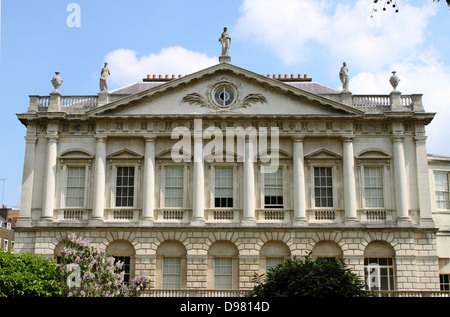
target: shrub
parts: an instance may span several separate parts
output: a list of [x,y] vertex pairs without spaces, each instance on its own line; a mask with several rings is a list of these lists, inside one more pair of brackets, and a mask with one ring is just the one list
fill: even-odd
[[62,296],[63,293],[61,272],[52,258],[46,258],[41,256],[28,253],[17,254],[9,251],[8,252],[0,250],[0,297],[24,297],[39,296],[43,297]]
[[284,263],[269,269],[266,275],[255,275],[254,280],[256,284],[250,295],[257,297],[364,297],[368,295],[364,290],[364,284],[357,275],[351,272],[347,267],[343,259],[330,260],[319,258],[314,261],[309,255],[301,259],[295,257],[284,262]]
[[122,278],[124,278],[123,263],[115,260],[112,256],[106,254],[105,250],[92,247],[90,243],[77,238],[73,235],[69,235],[68,239],[62,252],[61,267],[64,278],[67,282],[64,288],[67,296],[87,297],[102,296],[110,297],[117,296],[137,296],[149,286],[149,280],[144,276],[139,276],[132,280],[127,286]]

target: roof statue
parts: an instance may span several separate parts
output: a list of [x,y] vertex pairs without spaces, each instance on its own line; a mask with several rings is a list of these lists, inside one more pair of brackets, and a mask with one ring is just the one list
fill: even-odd
[[219,61],[222,62],[228,62],[228,64],[231,60],[230,55],[229,57],[229,52],[231,40],[230,34],[227,31],[227,27],[224,27],[223,33],[222,33],[220,39],[219,37],[219,42],[221,42],[222,46],[222,54],[219,58]]
[[348,92],[349,90],[349,82],[348,69],[346,65],[346,62],[344,62],[342,67],[341,68],[339,73],[339,77],[343,85],[342,84],[342,89],[344,92]]
[[55,76],[53,77],[51,81],[53,86],[54,86],[55,90],[53,93],[59,93],[58,90],[58,89],[61,85],[63,80],[62,80],[60,76],[59,77],[60,72],[55,72]]
[[108,77],[110,74],[110,72],[107,66],[108,62],[107,64],[105,61],[104,66],[101,71],[100,84],[100,91],[102,92],[106,92],[108,87]]

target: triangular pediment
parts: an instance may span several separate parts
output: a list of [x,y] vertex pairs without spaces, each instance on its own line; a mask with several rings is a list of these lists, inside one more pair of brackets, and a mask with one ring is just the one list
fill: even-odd
[[342,157],[341,156],[337,154],[326,149],[320,149],[306,156],[306,159],[309,160],[338,160]]
[[227,63],[222,63],[195,73],[176,79],[93,109],[86,113],[90,116],[109,116],[113,117],[124,116],[170,116],[207,114],[230,115],[297,115],[320,116],[358,116],[364,113],[360,110],[282,82],[278,80],[265,77]]
[[126,148],[125,148],[110,154],[106,157],[109,159],[116,159],[114,160],[121,159],[141,159],[143,156],[137,153]]

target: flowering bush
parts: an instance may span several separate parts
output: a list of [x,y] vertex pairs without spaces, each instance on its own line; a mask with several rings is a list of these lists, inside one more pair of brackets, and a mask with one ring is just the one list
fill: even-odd
[[123,262],[119,261],[115,261],[113,257],[106,254],[105,250],[92,247],[89,242],[78,239],[73,234],[68,236],[65,246],[61,253],[62,258],[61,263],[64,278],[66,279],[65,290],[68,297],[96,297],[137,296],[149,286],[149,280],[144,276],[139,276],[134,279],[127,285],[124,282]]

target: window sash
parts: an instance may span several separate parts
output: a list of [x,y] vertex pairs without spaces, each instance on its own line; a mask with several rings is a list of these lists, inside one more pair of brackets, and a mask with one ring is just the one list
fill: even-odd
[[450,209],[449,186],[449,180],[448,173],[442,172],[435,172],[434,177],[435,175],[435,189],[436,203],[436,207],[439,209]]
[[217,207],[233,207],[233,195],[234,197],[233,190],[234,192],[233,185],[233,167],[215,167],[215,177],[214,206]]
[[216,257],[214,260],[214,289],[232,289],[232,258],[228,257]]
[[165,207],[183,207],[183,200],[184,184],[183,175],[184,171],[183,167],[165,167],[165,190],[164,194],[165,198]]
[[116,197],[115,195],[116,203],[116,207],[134,207],[134,185],[135,171],[135,167],[124,167],[117,167],[116,182]]
[[283,264],[285,260],[283,257],[266,257],[266,273],[268,273],[270,268],[274,268],[280,264]]
[[181,258],[177,257],[163,257],[163,271],[162,275],[163,281],[163,289],[181,289]]
[[314,195],[315,207],[333,207],[334,203],[333,202],[333,186],[332,171],[332,167],[314,167]]
[[[389,257],[376,257],[370,258],[364,258],[364,268],[366,284],[366,288],[369,290],[395,290],[395,280],[393,258]],[[380,280],[379,278],[380,285],[377,285],[377,281],[373,284],[369,282],[370,278],[373,277],[375,278],[374,273],[375,273],[369,265],[370,264],[375,264],[379,266]]]
[[364,179],[365,207],[374,208],[384,208],[384,196],[383,167],[364,167]]
[[85,185],[85,166],[81,167],[67,167],[67,174],[66,195],[66,207],[84,207]]
[[284,208],[283,201],[283,184],[282,169],[278,168],[275,172],[264,173],[264,204],[265,208]]

